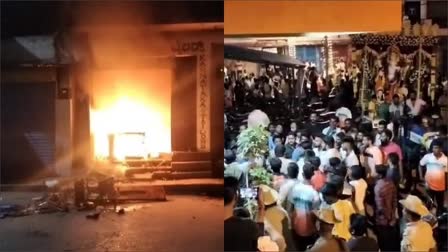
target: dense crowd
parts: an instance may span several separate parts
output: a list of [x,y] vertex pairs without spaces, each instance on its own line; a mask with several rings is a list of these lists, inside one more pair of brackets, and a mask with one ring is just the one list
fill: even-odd
[[[448,141],[446,126],[432,114],[443,116],[443,99],[436,111],[429,103],[417,97],[416,92],[409,90],[406,95],[394,94],[389,101],[382,100],[375,95],[365,114],[359,113],[348,90],[338,86],[335,96],[341,99],[335,103],[326,100],[330,95],[321,95],[320,90],[300,104],[321,104],[309,106],[307,112],[301,108],[297,117],[291,109],[286,90],[285,80],[266,77],[257,79],[252,75],[245,75],[237,82],[227,81],[225,100],[226,105],[225,192],[225,251],[436,251],[439,244],[446,242],[438,232],[437,217],[446,216],[445,201]],[[247,112],[255,109],[261,109],[267,113],[272,122],[265,126],[269,134],[267,145],[268,149],[261,162],[239,155],[237,140],[239,134],[247,129]],[[262,166],[268,173],[270,183],[254,185],[249,175],[254,166]],[[248,201],[257,201],[256,213],[248,211]],[[446,97],[447,89],[443,90],[437,97]],[[350,112],[342,114],[336,112],[342,108]],[[250,195],[246,193],[249,189],[257,192]]]

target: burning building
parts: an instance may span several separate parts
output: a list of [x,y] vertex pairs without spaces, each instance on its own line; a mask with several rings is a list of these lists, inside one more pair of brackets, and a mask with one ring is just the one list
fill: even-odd
[[[71,12],[72,22],[68,28],[61,29],[53,36],[15,36],[2,40],[2,142],[1,155],[2,182],[21,181],[32,176],[54,174],[64,176],[103,165],[122,163],[151,171],[162,172],[170,178],[184,178],[222,176],[223,121],[222,88],[223,38],[223,21],[192,22],[181,21],[174,23],[150,22],[161,8],[152,4],[149,19],[139,6],[124,10],[90,6],[81,6]],[[112,16],[119,19],[118,23],[98,22]]]

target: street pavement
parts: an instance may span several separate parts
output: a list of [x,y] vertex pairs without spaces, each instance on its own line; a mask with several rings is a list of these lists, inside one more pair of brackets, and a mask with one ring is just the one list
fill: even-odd
[[[223,251],[223,204],[222,199],[196,196],[168,196],[168,201],[126,205],[128,208],[124,215],[119,215],[111,211],[103,213],[98,220],[85,219],[87,212],[80,212],[73,210],[69,213],[36,214],[29,216],[0,219],[0,251],[123,251]],[[29,193],[1,193],[0,198],[0,204],[11,203],[24,203],[36,195]]]

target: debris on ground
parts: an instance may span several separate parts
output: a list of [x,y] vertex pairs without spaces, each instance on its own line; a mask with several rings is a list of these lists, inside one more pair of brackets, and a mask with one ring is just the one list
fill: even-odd
[[100,216],[100,212],[94,212],[96,213],[87,214],[86,217],[88,219],[98,220]]
[[122,215],[125,214],[125,210],[122,208],[118,210],[117,213],[118,215]]

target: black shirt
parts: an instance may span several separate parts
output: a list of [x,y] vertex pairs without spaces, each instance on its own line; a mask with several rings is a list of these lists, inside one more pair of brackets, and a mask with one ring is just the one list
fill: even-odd
[[225,220],[224,223],[224,251],[258,251],[257,246],[258,238],[263,235],[264,231],[264,223],[256,223],[250,219],[245,219],[236,217],[232,217]]
[[377,243],[373,238],[367,237],[360,237],[358,238],[354,238],[349,241],[348,242],[347,244],[350,249],[350,251],[356,251],[363,252],[361,251],[375,252],[379,251],[379,248]]

